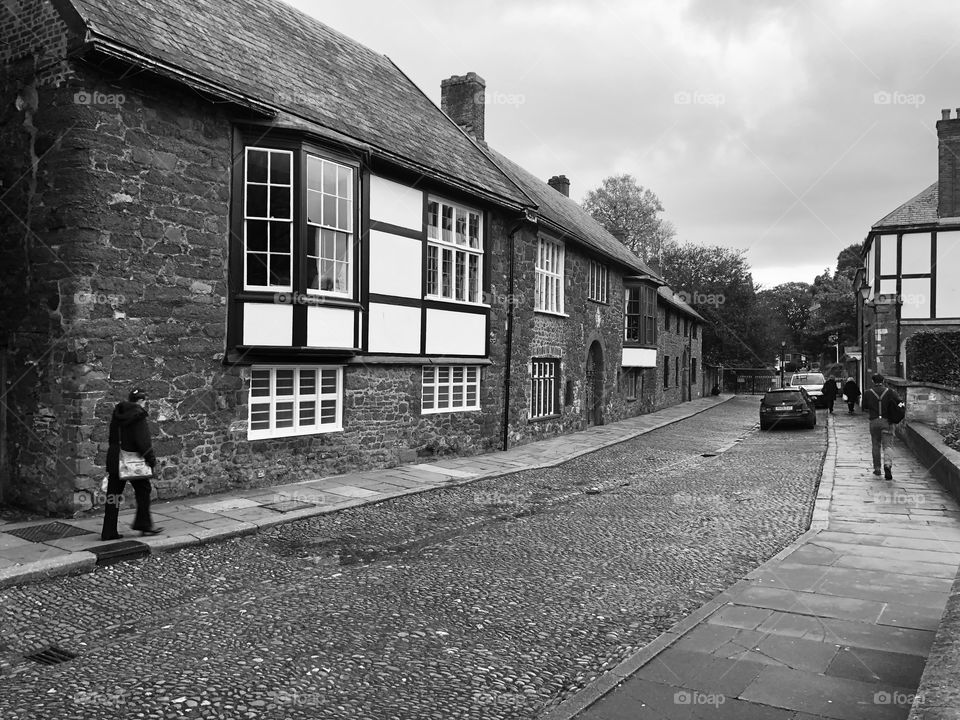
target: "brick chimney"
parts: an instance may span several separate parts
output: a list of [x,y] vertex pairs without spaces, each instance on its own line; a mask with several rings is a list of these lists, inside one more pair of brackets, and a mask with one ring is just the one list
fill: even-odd
[[569,179],[564,175],[558,175],[552,177],[548,180],[548,184],[553,188],[565,196],[569,197],[570,183]]
[[957,115],[951,119],[951,109],[943,109],[942,114],[942,119],[936,123],[938,139],[938,217],[955,217],[960,215],[960,109],[957,109]]
[[441,109],[462,128],[480,142],[484,142],[485,85],[485,81],[474,72],[470,72],[463,76],[453,76],[441,82]]

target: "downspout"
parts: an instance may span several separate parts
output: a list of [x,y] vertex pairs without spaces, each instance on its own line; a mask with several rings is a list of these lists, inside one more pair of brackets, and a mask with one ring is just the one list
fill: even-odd
[[504,395],[502,445],[502,450],[506,451],[509,447],[510,410],[513,340],[514,301],[515,297],[515,237],[523,225],[523,220],[519,220],[508,233],[508,250],[509,256],[508,271],[507,313],[504,379]]

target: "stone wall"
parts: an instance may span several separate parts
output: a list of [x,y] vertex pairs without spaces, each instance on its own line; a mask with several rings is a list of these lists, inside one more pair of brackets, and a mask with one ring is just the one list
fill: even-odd
[[921,383],[894,377],[885,377],[885,383],[897,391],[905,403],[907,420],[924,423],[932,426],[945,425],[954,420],[960,413],[960,389],[931,383]]

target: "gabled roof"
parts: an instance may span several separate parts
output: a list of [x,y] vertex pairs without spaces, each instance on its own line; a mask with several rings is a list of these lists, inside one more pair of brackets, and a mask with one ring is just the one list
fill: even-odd
[[662,286],[657,289],[658,295],[662,298],[669,304],[688,315],[705,322],[704,318],[698,313],[677,293],[667,286]]
[[619,263],[634,272],[659,278],[659,276],[638,257],[630,251],[577,203],[490,147],[486,150],[494,160],[538,206],[538,214],[560,235],[560,239],[570,238],[592,250]]
[[903,204],[877,222],[872,226],[873,230],[925,224],[934,224],[938,222],[938,183],[935,182],[920,193]]
[[443,180],[451,180],[518,209],[530,203],[491,161],[387,58],[278,0],[53,0],[68,15],[70,8],[79,17],[69,17],[92,49],[153,69],[196,87],[209,88],[270,114],[285,112],[333,132],[360,141],[384,156]]

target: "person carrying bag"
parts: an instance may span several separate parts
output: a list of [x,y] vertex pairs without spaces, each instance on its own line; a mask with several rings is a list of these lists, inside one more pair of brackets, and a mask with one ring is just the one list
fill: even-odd
[[126,483],[129,479],[135,491],[137,509],[132,528],[144,535],[156,535],[163,529],[154,527],[150,513],[151,479],[154,475],[157,461],[151,442],[145,406],[147,396],[142,390],[135,388],[127,395],[129,400],[116,404],[110,422],[107,458],[107,470],[108,476],[106,502],[101,540],[106,541],[122,538],[117,529],[119,506]]

